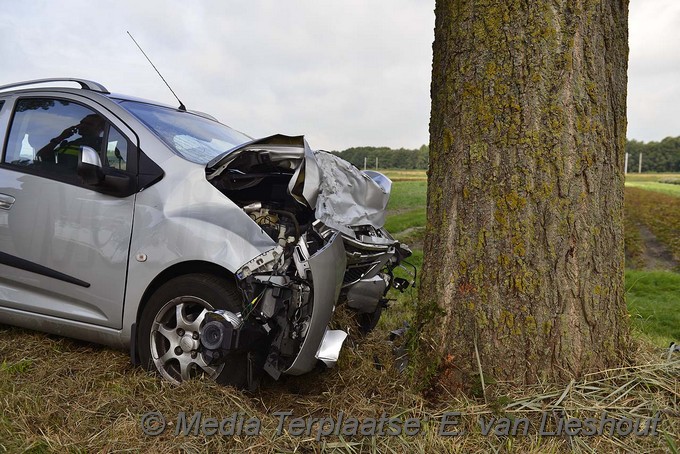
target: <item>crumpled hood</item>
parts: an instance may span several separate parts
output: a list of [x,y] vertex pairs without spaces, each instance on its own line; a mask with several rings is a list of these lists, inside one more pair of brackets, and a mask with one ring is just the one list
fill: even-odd
[[354,237],[352,226],[370,225],[376,228],[384,227],[385,220],[385,212],[391,189],[391,180],[378,172],[363,172],[348,162],[328,152],[311,150],[304,136],[274,135],[243,144],[210,161],[206,166],[208,180],[212,180],[223,175],[257,173],[258,166],[276,167],[283,171],[294,171],[287,189],[297,201],[314,209],[316,218],[328,226]]

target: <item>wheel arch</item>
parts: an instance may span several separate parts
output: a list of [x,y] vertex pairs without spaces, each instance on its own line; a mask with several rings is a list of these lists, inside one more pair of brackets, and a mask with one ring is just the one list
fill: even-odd
[[149,284],[145,290],[139,303],[135,317],[135,322],[130,333],[130,355],[132,363],[136,365],[140,365],[139,353],[137,347],[137,339],[138,335],[137,330],[141,316],[147,303],[154,292],[167,282],[174,278],[184,275],[193,274],[208,274],[220,277],[234,278],[234,274],[227,269],[214,263],[196,260],[177,263],[167,268],[157,275]]

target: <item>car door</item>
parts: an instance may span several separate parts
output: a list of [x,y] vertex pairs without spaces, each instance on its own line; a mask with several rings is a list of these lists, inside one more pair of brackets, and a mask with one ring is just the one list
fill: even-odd
[[134,159],[134,143],[107,119],[93,102],[55,97],[24,97],[15,102],[0,166],[0,305],[12,309],[115,328],[121,327],[135,194],[124,197],[104,194],[80,181],[76,172],[79,147],[88,146],[99,152],[105,170],[121,174],[130,173],[128,162]]

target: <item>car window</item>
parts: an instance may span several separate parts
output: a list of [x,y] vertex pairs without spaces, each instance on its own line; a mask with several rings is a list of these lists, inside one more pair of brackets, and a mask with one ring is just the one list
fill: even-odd
[[128,151],[129,145],[127,139],[116,129],[111,126],[108,136],[106,150],[106,162],[103,162],[103,165],[120,170],[127,170]]
[[30,171],[46,175],[59,177],[66,180],[77,179],[76,171],[80,147],[88,146],[101,153],[102,148],[102,139],[106,124],[105,119],[94,111],[82,105],[65,100],[42,98],[32,98],[17,100],[4,159],[4,163],[25,168]]
[[174,151],[181,156],[190,161],[201,164],[206,164],[217,156],[237,146],[252,140],[250,137],[216,121],[205,118],[189,112],[182,112],[174,109],[132,101],[121,101],[121,105],[141,121]]

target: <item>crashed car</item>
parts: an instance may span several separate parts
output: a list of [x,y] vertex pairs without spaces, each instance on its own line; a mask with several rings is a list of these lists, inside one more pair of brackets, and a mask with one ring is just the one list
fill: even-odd
[[[363,172],[331,153],[312,150],[303,137],[275,135],[257,141],[220,123],[208,115],[109,92],[100,83],[79,79],[44,79],[0,86],[0,135],[3,145],[0,167],[0,322],[128,349],[134,362],[158,372],[166,379],[176,383],[201,375],[241,387],[255,387],[263,371],[277,380],[282,374],[301,375],[323,363],[329,366],[335,362],[347,333],[328,329],[337,304],[345,304],[355,312],[359,328],[366,332],[376,325],[391,287],[402,290],[411,283],[391,273],[411,252],[383,228],[391,181],[379,172]],[[74,82],[78,88],[64,88],[65,82]]]

